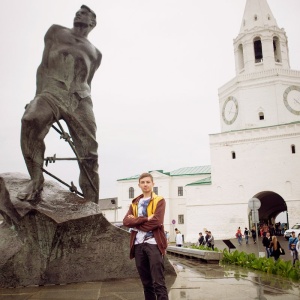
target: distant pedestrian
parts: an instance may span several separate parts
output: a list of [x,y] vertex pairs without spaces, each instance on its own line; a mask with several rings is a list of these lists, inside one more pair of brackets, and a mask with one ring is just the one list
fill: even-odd
[[264,246],[266,251],[267,257],[268,259],[271,255],[271,253],[270,244],[272,240],[270,234],[270,232],[267,232],[265,237],[263,237],[262,242],[263,246]]
[[242,245],[242,233],[240,228],[239,226],[236,233],[236,237],[238,240],[239,245]]
[[273,256],[275,261],[277,261],[281,254],[280,250],[281,248],[281,246],[275,235],[274,237],[273,235],[272,240],[270,244],[271,252],[271,256]]
[[256,233],[256,229],[255,225],[253,225],[251,230],[251,234],[253,239],[254,244],[256,244],[256,238],[257,234]]
[[178,230],[174,231],[176,232],[175,241],[177,247],[182,247],[183,243],[183,238],[181,232],[176,228]]
[[198,243],[199,247],[200,246],[205,244],[204,237],[202,234],[202,232],[200,232],[199,234]]
[[247,226],[244,231],[244,235],[246,244],[248,244],[249,240],[249,229],[248,231]]
[[205,234],[204,241],[206,245],[207,245],[209,237],[208,230],[205,230]]
[[169,232],[167,231],[165,231],[166,238],[168,243],[169,243]]
[[292,231],[292,237],[289,238],[288,248],[291,252],[291,254],[293,258],[293,267],[295,264],[296,260],[300,260],[298,258],[298,253],[296,249],[296,246],[298,242],[298,238],[295,235],[295,231]]
[[296,245],[297,256],[299,260],[300,248],[300,232],[298,235],[298,241]]
[[214,249],[214,238],[211,232],[212,231],[208,231],[208,238],[207,245],[210,249],[211,247],[213,251]]

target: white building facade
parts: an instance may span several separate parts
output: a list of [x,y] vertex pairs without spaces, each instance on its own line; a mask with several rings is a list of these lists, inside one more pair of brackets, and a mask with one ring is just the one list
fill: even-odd
[[[236,76],[219,89],[221,133],[210,135],[211,169],[207,166],[199,167],[194,173],[187,167],[168,173],[157,171],[152,172],[158,185],[158,192],[167,199],[167,208],[165,222],[166,230],[171,231],[177,226],[185,236],[186,241],[196,241],[199,231],[208,228],[216,238],[225,238],[232,237],[239,226],[242,228],[251,226],[252,222],[248,202],[253,196],[261,201],[259,215],[260,221],[273,222],[277,215],[286,210],[288,214],[288,222],[292,225],[299,221],[300,215],[300,71],[290,69],[287,35],[283,29],[279,28],[266,0],[247,0],[239,35],[234,41],[235,66]],[[129,185],[137,187],[137,177],[118,180],[118,196],[120,205],[126,211],[130,202],[129,195]],[[179,187],[183,187],[183,196],[179,196]]]

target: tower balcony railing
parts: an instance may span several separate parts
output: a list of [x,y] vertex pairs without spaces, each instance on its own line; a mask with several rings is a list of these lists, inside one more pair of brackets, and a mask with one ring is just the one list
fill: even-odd
[[250,73],[246,74],[242,74],[238,75],[221,87],[219,89],[219,94],[225,91],[229,88],[235,85],[240,82],[248,81],[256,79],[272,77],[276,76],[295,77],[300,77],[300,71],[296,70],[277,68],[273,68],[275,69],[264,70],[257,72]]

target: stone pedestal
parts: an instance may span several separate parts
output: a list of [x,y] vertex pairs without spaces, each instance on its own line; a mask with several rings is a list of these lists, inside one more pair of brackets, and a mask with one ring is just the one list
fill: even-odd
[[[51,181],[46,181],[41,197],[35,201],[23,202],[16,197],[17,193],[26,185],[29,179],[21,174],[4,173],[0,175],[0,211],[4,218],[4,222],[0,227],[0,287],[11,287],[33,285],[60,284],[75,282],[81,282],[134,277],[138,277],[134,261],[129,259],[129,233],[112,225],[101,213],[97,204],[81,198],[74,194],[64,190],[57,184]],[[167,274],[176,276],[174,268],[166,258],[165,265]]]

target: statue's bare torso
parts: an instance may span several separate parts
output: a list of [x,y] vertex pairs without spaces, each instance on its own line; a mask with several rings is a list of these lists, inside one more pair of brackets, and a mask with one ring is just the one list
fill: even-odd
[[84,37],[79,36],[74,33],[72,29],[67,28],[57,25],[52,25],[45,36],[45,47],[42,61],[38,73],[38,93],[50,90],[52,93],[54,84],[56,86],[55,93],[60,93],[65,94],[66,90],[69,93],[76,93],[82,98],[90,96],[91,90],[91,86],[90,86],[92,78],[101,61],[101,53]]

